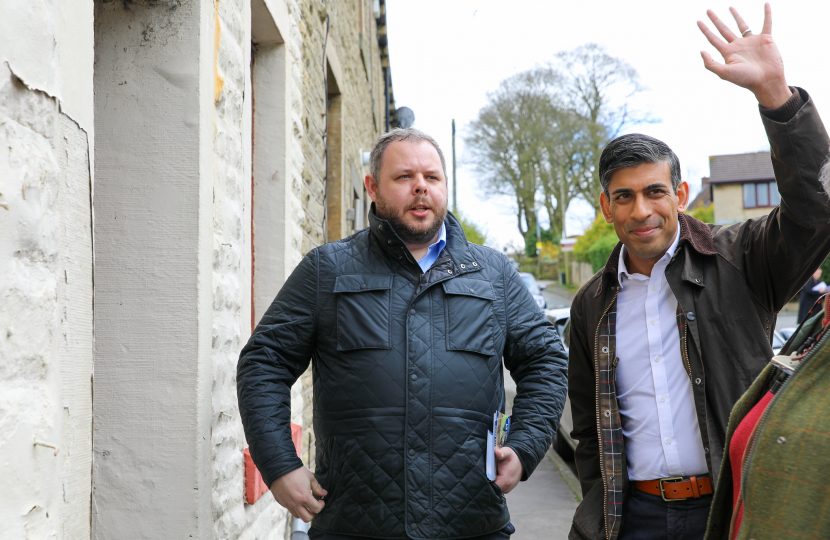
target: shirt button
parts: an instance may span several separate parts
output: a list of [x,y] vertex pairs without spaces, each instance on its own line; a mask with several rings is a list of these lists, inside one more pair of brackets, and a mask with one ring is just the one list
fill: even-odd
[[686,315],[687,320],[692,321],[696,320],[695,319],[695,313],[693,312],[687,312]]
[[660,363],[662,359],[662,357],[658,355],[658,356],[655,357],[655,361],[656,363]]
[[416,314],[416,310],[412,309],[410,311],[410,315],[414,315]]
[[696,378],[695,380],[695,384],[698,385],[700,385],[702,381],[702,379],[700,378]]
[[665,402],[666,401],[666,397],[665,396],[661,396],[660,400],[661,402]]
[[417,374],[411,374],[410,378],[412,381],[416,381],[418,378]]
[[365,284],[361,284],[360,287],[360,289],[366,289],[366,285]]
[[415,450],[413,449],[409,449],[408,453],[410,457],[413,457],[415,454]]
[[650,322],[651,325],[654,325],[655,324],[655,320],[652,319]]
[[666,441],[667,444],[672,444],[673,441],[672,438],[667,438]]
[[656,291],[656,286],[652,286],[651,289],[652,291]]

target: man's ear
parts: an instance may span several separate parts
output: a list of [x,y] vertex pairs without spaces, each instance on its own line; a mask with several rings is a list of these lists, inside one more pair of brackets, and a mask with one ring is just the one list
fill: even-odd
[[677,211],[682,213],[686,210],[689,200],[689,187],[687,181],[681,181],[677,188],[677,192],[678,202]]
[[377,184],[375,180],[371,174],[367,174],[364,181],[368,194],[372,201],[376,203],[377,191]]
[[613,219],[610,210],[610,203],[603,190],[600,196],[600,204],[602,213],[604,218],[607,223],[613,223]]

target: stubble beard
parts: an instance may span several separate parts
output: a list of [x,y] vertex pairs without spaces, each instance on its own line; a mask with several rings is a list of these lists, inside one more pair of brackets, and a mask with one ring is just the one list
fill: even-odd
[[[408,207],[402,210],[389,206],[379,193],[375,202],[377,216],[387,221],[405,244],[423,244],[433,239],[440,229],[446,217],[448,207],[438,208],[422,200],[413,201]],[[426,204],[432,211],[434,218],[432,224],[422,220],[420,227],[414,227],[404,221],[404,214],[413,206],[419,203]]]

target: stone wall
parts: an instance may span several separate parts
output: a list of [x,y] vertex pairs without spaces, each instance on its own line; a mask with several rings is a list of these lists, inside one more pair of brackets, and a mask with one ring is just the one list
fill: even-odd
[[[291,136],[286,143],[286,165],[279,182],[286,183],[286,202],[259,211],[282,215],[286,236],[284,257],[289,272],[308,251],[328,240],[335,240],[352,232],[355,226],[327,236],[327,198],[340,206],[343,216],[354,206],[354,185],[365,199],[359,151],[369,149],[383,126],[383,76],[371,3],[309,0],[286,2],[287,28],[280,28],[291,66],[284,81],[288,104],[286,120]],[[251,170],[250,117],[266,113],[256,109],[256,96],[251,104],[251,32],[246,23],[251,7],[241,0],[222,0],[217,3],[217,88],[216,103],[215,172],[213,361],[214,369],[213,412],[214,535],[224,538],[267,536],[267,531],[282,530],[290,523],[288,514],[267,494],[254,505],[242,505],[243,473],[242,449],[246,446],[236,406],[235,371],[237,357],[258,317],[247,319],[251,309]],[[307,370],[292,390],[292,420],[304,428],[302,461],[314,469],[311,371]],[[332,163],[333,142],[326,134],[336,120],[341,130],[339,163]],[[335,194],[326,189],[336,165],[349,189]],[[332,118],[331,89],[336,88],[342,110]],[[271,232],[264,228],[257,233],[257,242],[268,242]],[[254,76],[264,76],[256,69],[265,69],[254,56]],[[280,120],[265,117],[264,122]],[[259,144],[253,131],[254,146]],[[269,73],[269,79],[280,81]]]
[[91,448],[92,302],[91,180],[89,161],[92,138],[92,30],[91,7],[84,2],[36,3],[2,0],[0,8],[0,222],[0,433],[0,538],[89,538],[89,505]]
[[[65,538],[156,537],[161,530],[204,538],[271,538],[289,533],[291,518],[267,493],[254,505],[244,503],[244,435],[238,413],[235,378],[238,355],[265,307],[255,300],[254,260],[256,241],[280,247],[265,272],[273,274],[271,297],[305,254],[318,245],[353,233],[367,207],[360,156],[384,129],[384,79],[371,0],[272,0],[156,1],[70,0],[47,4],[0,0],[0,144],[0,245],[0,425],[0,472],[11,487],[0,491],[0,537]],[[256,109],[252,70],[254,6],[272,10],[282,41],[261,48],[273,81],[286,107],[262,121],[283,123],[285,137],[266,141],[284,158],[269,181],[279,194],[261,210],[272,214],[255,236],[253,163]],[[311,370],[292,387],[292,421],[304,427],[302,461],[314,469]],[[95,364],[95,446],[93,450],[93,357]],[[338,226],[328,222],[330,213],[338,216]],[[94,126],[103,134],[96,147]]]
[[[355,207],[350,189],[356,185],[359,191],[364,213],[370,204],[362,183],[365,171],[360,162],[360,150],[368,151],[384,128],[383,88],[384,81],[371,0],[360,0],[355,2],[310,0],[302,3],[298,27],[302,38],[302,85],[299,89],[302,100],[302,120],[298,134],[302,144],[302,169],[298,195],[302,206],[303,254],[326,241],[335,241],[354,232],[354,221],[342,229],[340,234],[330,234],[333,228],[326,225],[326,203],[339,207],[342,214]],[[302,423],[304,430],[304,462],[313,469],[315,440],[312,427],[312,372],[308,370],[299,381],[303,400]],[[341,130],[341,141],[327,141],[327,97],[330,92],[338,92],[339,123]],[[341,167],[342,189],[332,189],[327,184],[327,167],[330,174],[332,167]],[[327,144],[337,143],[341,158],[339,163],[327,162]]]

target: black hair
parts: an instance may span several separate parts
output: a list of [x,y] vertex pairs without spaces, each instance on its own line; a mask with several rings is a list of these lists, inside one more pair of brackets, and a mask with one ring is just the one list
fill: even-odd
[[675,193],[681,181],[681,175],[679,159],[673,151],[663,142],[647,135],[634,133],[621,136],[610,142],[601,153],[599,164],[599,174],[601,186],[606,197],[610,198],[609,189],[612,174],[619,169],[661,162],[668,162],[670,166],[671,183]]

